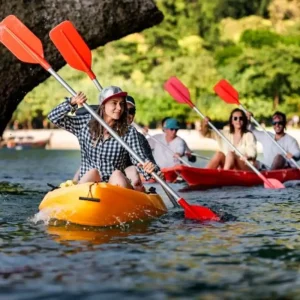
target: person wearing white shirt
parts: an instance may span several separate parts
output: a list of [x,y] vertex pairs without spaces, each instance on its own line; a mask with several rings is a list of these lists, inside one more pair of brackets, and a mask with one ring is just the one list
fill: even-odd
[[165,121],[164,126],[164,133],[154,135],[153,137],[163,144],[171,149],[175,154],[171,152],[166,150],[160,143],[156,143],[154,139],[149,139],[149,143],[152,150],[154,158],[158,166],[161,168],[173,167],[174,166],[180,164],[180,160],[177,158],[185,155],[186,144],[185,141],[181,138],[177,136],[177,132],[180,127],[176,119],[170,118]]
[[[275,145],[273,143],[267,135],[262,131],[257,130],[254,126],[251,125],[250,129],[256,137],[257,141],[261,143],[263,148],[263,152],[264,156],[262,164],[260,167],[262,169],[268,169],[272,170],[288,168],[297,168],[293,163],[287,160],[292,158],[296,160],[300,160],[300,148],[297,140],[285,132],[286,125],[287,123],[285,114],[278,111],[273,114],[272,119],[272,123],[275,134],[268,132],[268,133],[287,153],[286,157],[279,148]],[[248,111],[248,119],[251,119],[252,113]]]
[[245,162],[247,159],[250,163],[255,164],[257,154],[256,147],[256,140],[253,134],[247,129],[248,123],[247,117],[245,113],[240,109],[236,108],[231,113],[229,119],[229,131],[222,130],[222,133],[227,139],[232,144],[240,151],[243,156],[239,157],[232,149],[223,138],[220,137],[217,133],[213,131],[208,128],[208,124],[209,118],[207,117],[203,120],[202,124],[201,129],[202,136],[209,138],[215,139],[218,144],[218,150],[209,162],[206,168],[213,169],[223,168],[225,170],[233,169],[240,170],[251,170]]

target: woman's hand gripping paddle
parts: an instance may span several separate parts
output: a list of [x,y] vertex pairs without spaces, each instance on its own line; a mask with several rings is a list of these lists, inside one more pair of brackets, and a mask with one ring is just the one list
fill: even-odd
[[[215,85],[214,90],[219,97],[227,103],[230,104],[234,104],[239,105],[240,108],[246,113],[247,113],[247,111],[244,107],[239,101],[239,95],[237,91],[229,82],[223,79],[222,79]],[[287,154],[287,150],[286,152],[278,142],[259,124],[255,118],[251,117],[251,121],[257,126],[263,130],[263,131],[276,146],[283,152],[286,157]],[[300,166],[292,157],[291,159],[292,163],[300,170]]]
[[[172,77],[165,83],[164,88],[177,102],[187,104],[193,109],[204,119],[205,117],[195,106],[190,99],[190,93],[186,86],[176,77]],[[279,188],[286,188],[282,183],[275,179],[267,178],[260,173],[250,162],[246,160],[246,164],[263,180],[265,189],[266,188],[274,189]],[[241,152],[210,122],[208,122],[209,126],[233,149],[239,156],[243,156]]]
[[[89,48],[77,31],[73,24],[69,21],[65,21],[60,24],[50,31],[50,37],[64,58],[70,66],[86,73],[92,79],[99,91],[103,90],[91,69],[91,52]],[[167,184],[155,173],[151,174],[172,197],[169,197],[175,207],[179,205],[184,209],[186,218],[198,220],[202,221],[219,220],[218,216],[208,208],[200,206],[190,205],[182,198]],[[143,163],[143,161],[126,145],[125,149],[139,162]],[[123,147],[124,142],[121,139]],[[119,136],[117,140],[120,140]]]

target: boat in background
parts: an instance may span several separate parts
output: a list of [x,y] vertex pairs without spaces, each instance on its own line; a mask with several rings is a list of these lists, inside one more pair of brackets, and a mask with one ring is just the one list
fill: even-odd
[[32,136],[28,136],[26,137],[10,137],[7,139],[2,141],[0,145],[1,145],[0,148],[3,149],[21,150],[30,149],[45,149],[46,147],[50,142],[50,137],[46,139],[34,141]]
[[[164,173],[172,172],[173,171],[180,175],[187,183],[187,184],[195,189],[203,189],[216,188],[226,186],[249,186],[262,185],[263,183],[261,179],[253,172],[249,171],[230,170],[214,169],[208,169],[191,167],[180,165],[170,168],[164,169]],[[273,178],[278,180],[283,183],[287,181],[296,180],[300,180],[300,171],[297,169],[283,169],[279,170],[265,171],[260,172],[267,178]]]
[[[169,183],[176,183],[177,181],[177,179],[180,174],[179,174],[175,171],[173,167],[171,168],[162,168],[161,171],[164,175],[165,177],[165,181]],[[155,179],[151,178],[150,180],[145,180],[145,178],[141,175],[140,175],[143,183],[156,183]]]

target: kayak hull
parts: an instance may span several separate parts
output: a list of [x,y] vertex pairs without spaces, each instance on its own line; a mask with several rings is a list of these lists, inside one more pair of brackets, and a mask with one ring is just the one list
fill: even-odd
[[[172,169],[182,176],[182,177],[187,183],[190,186],[202,188],[213,188],[225,186],[252,186],[259,185],[263,184],[262,180],[253,172],[249,171],[229,170],[209,169],[197,168],[185,166],[177,166]],[[300,180],[300,171],[297,169],[284,169],[280,170],[265,171],[261,172],[266,178],[271,178],[276,179],[283,183],[284,182],[292,180]]]
[[105,183],[86,183],[67,187],[59,188],[47,193],[39,206],[39,210],[45,214],[48,218],[53,219],[61,220],[77,224],[91,226],[98,226],[102,227],[119,225],[125,223],[149,220],[156,218],[166,213],[167,209],[161,197],[156,194],[147,194]]

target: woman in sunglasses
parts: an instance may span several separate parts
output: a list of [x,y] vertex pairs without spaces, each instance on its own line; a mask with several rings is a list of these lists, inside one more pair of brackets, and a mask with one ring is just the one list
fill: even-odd
[[[262,163],[259,162],[259,169],[265,169],[272,170],[290,168],[294,168],[296,167],[293,163],[288,160],[292,158],[296,160],[300,160],[300,148],[298,143],[296,139],[285,132],[287,120],[286,121],[286,116],[283,112],[276,111],[272,117],[272,123],[275,134],[268,132],[275,140],[287,153],[285,157],[279,148],[275,146],[268,136],[262,131],[257,130],[254,126],[250,125],[250,129],[253,133],[258,141],[262,144],[263,148],[264,159]],[[249,121],[253,115],[251,112],[248,112],[248,115]]]
[[222,168],[225,170],[233,169],[240,170],[250,170],[250,169],[245,162],[247,160],[254,164],[256,159],[257,154],[256,145],[256,140],[253,134],[247,129],[248,121],[246,114],[242,110],[237,108],[232,111],[229,118],[229,131],[222,130],[224,135],[243,155],[242,157],[239,157],[229,146],[222,138],[213,131],[208,128],[208,124],[209,118],[205,118],[202,123],[201,130],[202,135],[206,137],[215,139],[218,143],[219,149],[210,161],[206,167],[212,169]]

